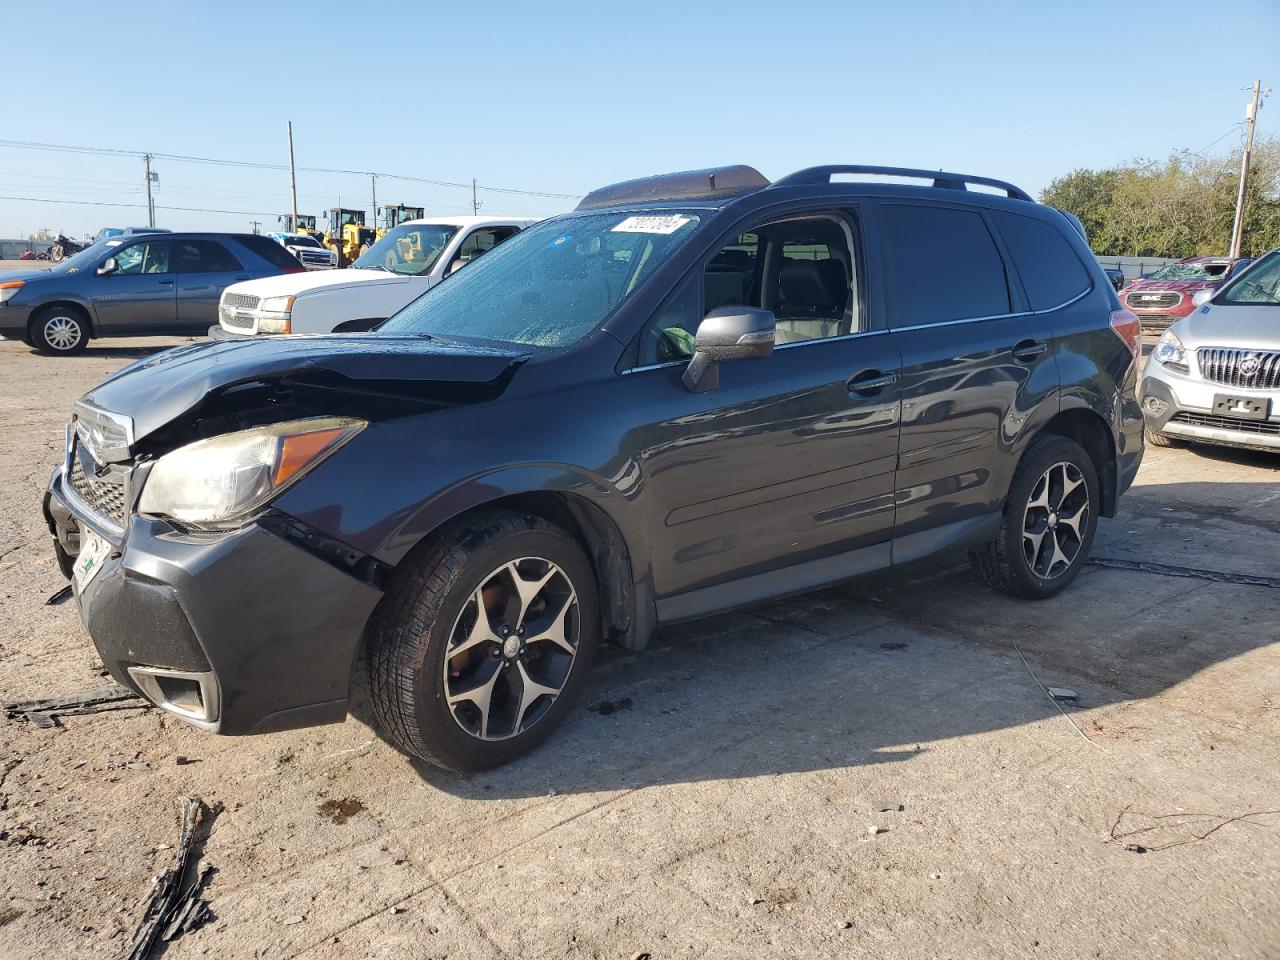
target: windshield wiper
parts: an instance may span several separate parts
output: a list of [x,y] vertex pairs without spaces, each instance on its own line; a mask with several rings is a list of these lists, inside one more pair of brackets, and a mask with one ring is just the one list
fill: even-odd
[[352,269],[358,269],[381,270],[390,273],[396,273],[394,271],[384,265],[373,263],[368,264],[353,264]]

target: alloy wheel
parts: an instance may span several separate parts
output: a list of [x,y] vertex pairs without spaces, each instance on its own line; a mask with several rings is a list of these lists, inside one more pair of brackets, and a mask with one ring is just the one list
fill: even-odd
[[1034,486],[1024,512],[1023,533],[1023,550],[1028,566],[1035,575],[1046,580],[1056,579],[1072,567],[1082,548],[1090,509],[1088,486],[1081,471],[1075,464],[1064,461],[1053,464],[1041,476]]
[[539,557],[514,559],[493,571],[477,585],[454,623],[444,661],[444,686],[449,713],[464,731],[480,740],[505,740],[527,731],[546,715],[568,681],[577,653],[581,625],[576,590],[567,575],[558,565]]
[[44,325],[43,334],[45,341],[52,349],[62,351],[72,350],[79,344],[82,334],[79,324],[73,318],[63,315],[59,315],[50,318]]

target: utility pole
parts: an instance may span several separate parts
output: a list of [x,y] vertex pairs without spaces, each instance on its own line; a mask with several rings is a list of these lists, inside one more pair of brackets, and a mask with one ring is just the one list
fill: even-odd
[[478,214],[481,203],[477,198],[477,188],[476,179],[473,177],[472,187],[473,214],[478,216]]
[[155,211],[152,193],[152,183],[158,181],[158,174],[152,172],[150,164],[152,157],[148,152],[144,157],[145,178],[147,191],[148,225],[155,228]]
[[288,124],[289,159],[291,186],[291,199],[292,197],[290,232],[296,234],[298,217],[297,206],[296,175],[294,159],[294,152],[291,119]]
[[376,184],[377,174],[372,172],[369,174],[371,181],[372,219],[372,225],[376,232],[378,221],[378,212],[376,192]]
[[251,223],[252,231],[254,235],[258,235],[260,231],[261,222],[257,220],[251,220],[250,223]]
[[1261,105],[1261,93],[1260,80],[1253,84],[1251,102],[1247,105],[1245,115],[1247,126],[1246,142],[1242,158],[1242,162],[1229,255],[1232,258],[1239,257],[1241,253],[1247,188],[1258,109]]

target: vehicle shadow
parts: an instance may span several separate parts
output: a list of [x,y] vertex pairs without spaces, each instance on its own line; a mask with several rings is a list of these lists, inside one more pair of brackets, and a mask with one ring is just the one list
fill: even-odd
[[[524,759],[494,771],[464,777],[414,762],[422,781],[460,798],[491,799],[634,789],[652,784],[752,777],[909,761],[939,741],[1027,725],[1050,717],[1067,723],[1039,685],[1072,687],[1082,708],[1106,708],[1158,695],[1204,670],[1280,640],[1257,624],[1271,622],[1276,593],[1268,588],[1089,566],[1065,593],[1044,602],[1019,601],[991,591],[970,571],[963,555],[954,554],[898,570],[853,580],[824,590],[662,629],[642,655],[603,649],[580,705],[549,741]],[[1243,506],[1276,491],[1273,483],[1193,484],[1135,487],[1120,517],[1103,522],[1093,555],[1131,555],[1229,572],[1266,573],[1280,569],[1280,538],[1247,516]],[[371,726],[366,703],[356,703],[352,714]],[[1251,691],[1239,689],[1243,710]]]

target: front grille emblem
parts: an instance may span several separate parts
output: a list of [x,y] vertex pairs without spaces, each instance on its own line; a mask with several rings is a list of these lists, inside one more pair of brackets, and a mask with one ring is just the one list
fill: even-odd
[[1256,354],[1249,354],[1240,361],[1239,370],[1242,376],[1251,378],[1256,375],[1261,366],[1261,358]]

